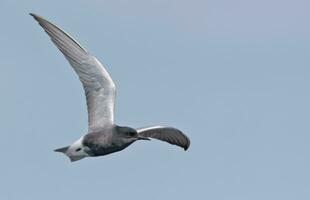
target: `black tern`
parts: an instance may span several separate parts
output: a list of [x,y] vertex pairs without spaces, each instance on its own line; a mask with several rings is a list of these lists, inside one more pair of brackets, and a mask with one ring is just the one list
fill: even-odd
[[128,127],[122,127],[114,124],[114,112],[115,90],[115,85],[109,74],[99,61],[82,47],[81,45],[60,28],[38,15],[30,13],[49,36],[52,41],[63,54],[77,74],[83,86],[87,101],[88,117],[88,133],[69,146],[57,149],[54,151],[64,153],[73,162],[88,157],[92,157],[101,156],[123,150],[134,142],[140,140],[149,140],[153,138],[160,140],[182,147],[186,151],[190,145],[190,140],[186,135],[176,128],[164,126],[154,126],[136,129]]

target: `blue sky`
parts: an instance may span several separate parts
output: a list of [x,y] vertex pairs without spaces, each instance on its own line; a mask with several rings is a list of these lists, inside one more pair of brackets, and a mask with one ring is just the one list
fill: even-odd
[[[259,200],[264,199],[301,200],[310,198],[309,146],[310,134],[309,52],[310,48],[309,1],[268,0],[252,1],[241,0],[231,1],[226,0],[190,1],[181,0],[133,1],[33,1],[2,0],[0,16],[1,28],[0,90],[2,91],[0,108],[1,132],[0,199],[6,200],[21,199],[25,200],[44,199],[143,199],[157,200],[168,199]],[[117,124],[135,127],[158,124],[170,125],[180,128],[191,138],[192,144],[188,151],[158,141],[138,142],[121,152],[102,157],[85,159],[71,164],[66,157],[51,150],[71,143],[87,132],[87,117],[85,99],[80,82],[64,58],[33,19],[29,16],[29,12],[37,13],[54,22],[70,34],[105,65],[117,85],[116,120]]]

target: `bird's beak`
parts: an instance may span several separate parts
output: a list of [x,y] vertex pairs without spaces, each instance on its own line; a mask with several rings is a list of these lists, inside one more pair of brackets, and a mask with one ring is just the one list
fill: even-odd
[[150,138],[141,136],[138,136],[138,140],[150,140]]

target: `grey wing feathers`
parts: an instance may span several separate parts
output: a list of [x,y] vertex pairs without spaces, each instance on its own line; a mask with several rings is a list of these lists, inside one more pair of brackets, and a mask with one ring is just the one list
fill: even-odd
[[65,57],[69,62],[79,77],[79,78],[83,85],[87,99],[89,128],[90,130],[107,125],[113,124],[114,112],[115,90],[115,86],[112,79],[108,73],[101,64],[95,57],[91,55],[77,42],[66,33],[55,25],[39,16],[31,13],[30,15],[34,17],[49,36],[58,49],[62,52]]
[[140,128],[136,129],[138,133],[140,136],[153,138],[167,142],[171,144],[179,146],[183,148],[186,150],[188,149],[190,145],[190,141],[188,137],[183,133],[179,130],[175,128],[171,127],[159,126],[151,126],[153,127]]

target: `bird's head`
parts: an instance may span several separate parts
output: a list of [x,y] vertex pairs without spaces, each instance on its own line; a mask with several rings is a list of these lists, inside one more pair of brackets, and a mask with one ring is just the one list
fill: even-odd
[[65,147],[54,150],[57,152],[60,152],[66,154],[64,155],[68,156],[71,162],[77,161],[84,158],[89,156],[89,153],[90,149],[82,144],[82,138],[81,138],[72,144],[72,145]]

